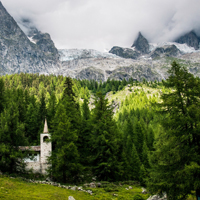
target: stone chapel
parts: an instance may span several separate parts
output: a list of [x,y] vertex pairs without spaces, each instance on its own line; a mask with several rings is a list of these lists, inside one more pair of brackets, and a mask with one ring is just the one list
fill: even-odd
[[46,117],[45,120],[44,129],[42,134],[40,134],[40,146],[20,147],[21,150],[30,150],[30,153],[29,153],[27,158],[25,159],[26,167],[27,170],[32,169],[34,173],[38,173],[45,174],[48,167],[47,158],[51,155],[52,147],[52,143],[48,140],[50,139],[50,135],[48,131],[48,127]]

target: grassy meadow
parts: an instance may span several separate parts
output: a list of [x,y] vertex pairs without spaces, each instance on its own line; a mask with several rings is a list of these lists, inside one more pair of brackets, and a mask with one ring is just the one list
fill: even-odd
[[[142,194],[141,186],[125,183],[102,183],[103,186],[100,188],[84,188],[87,190],[92,190],[93,194],[91,195],[85,192],[79,191],[75,191],[68,189],[61,188],[49,185],[43,184],[30,183],[22,180],[21,178],[11,178],[4,176],[0,176],[0,199],[16,200],[23,199],[28,200],[32,199],[49,200],[61,200],[68,199],[69,196],[73,196],[77,200],[107,200],[124,199],[131,200],[135,199],[134,196],[140,195],[143,199],[147,199],[149,195],[147,194]],[[133,189],[128,189],[130,185]]]

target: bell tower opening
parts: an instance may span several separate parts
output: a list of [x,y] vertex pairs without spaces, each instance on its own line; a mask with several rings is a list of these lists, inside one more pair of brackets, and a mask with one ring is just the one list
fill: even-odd
[[43,142],[46,142],[47,144],[49,137],[48,136],[44,136],[43,138]]

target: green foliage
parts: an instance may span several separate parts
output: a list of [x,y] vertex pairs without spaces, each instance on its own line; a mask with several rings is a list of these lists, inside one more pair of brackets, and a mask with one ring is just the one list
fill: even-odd
[[75,94],[72,88],[72,82],[70,78],[67,78],[65,82],[65,87],[62,99],[59,103],[54,117],[53,124],[53,131],[51,136],[53,144],[53,151],[51,156],[48,161],[52,164],[49,170],[49,174],[53,176],[57,180],[64,182],[69,182],[77,180],[78,175],[81,170],[81,165],[79,162],[79,154],[77,144],[80,128],[80,121],[81,117],[79,109],[79,104],[75,100]]
[[23,123],[19,121],[19,111],[16,103],[12,102],[13,103],[10,103],[8,108],[4,109],[5,110],[1,113],[0,120],[0,128],[1,126],[0,133],[0,169],[4,172],[10,172],[10,173],[18,171],[23,171],[24,169],[23,160],[24,156],[19,148],[19,146],[24,145],[28,144],[27,143],[25,136],[24,131],[25,128]]
[[2,112],[4,108],[5,98],[5,91],[4,82],[2,78],[0,78],[0,114]]
[[89,158],[91,153],[90,152],[90,148],[91,132],[91,128],[90,119],[91,115],[88,104],[88,99],[84,99],[84,101],[81,107],[82,111],[82,117],[81,126],[80,130],[81,129],[78,140],[78,147],[80,154],[81,163],[86,167],[88,167],[89,163]]
[[24,199],[31,199],[56,200],[54,199],[64,200],[68,199],[69,196],[73,196],[75,199],[79,199],[84,200],[94,199],[93,196],[83,192],[69,190],[49,185],[28,183],[24,181],[19,178],[12,179],[5,177],[1,177],[0,175],[0,199],[9,199],[15,200]]
[[92,155],[91,160],[92,164],[93,172],[100,180],[117,180],[119,177],[119,172],[120,164],[117,159],[118,147],[119,147],[118,142],[118,130],[115,122],[113,119],[113,113],[112,108],[109,104],[108,106],[108,101],[102,93],[101,92],[96,94],[95,103],[94,101],[95,107],[92,111],[91,126],[92,124],[91,135],[91,147],[92,145],[91,152]]
[[137,194],[135,196],[134,194],[133,200],[145,200],[144,197],[140,196],[142,195]]
[[165,87],[173,87],[173,92],[163,94],[161,97],[163,101],[157,105],[165,115],[165,119],[161,121],[164,128],[165,132],[160,134],[159,139],[156,143],[155,149],[150,158],[152,168],[150,172],[149,189],[153,192],[167,192],[168,199],[184,199],[194,190],[199,190],[199,175],[200,177],[199,168],[200,148],[199,144],[200,134],[200,116],[199,112],[200,104],[199,98],[200,92],[200,83],[199,78],[196,78],[185,69],[175,62],[173,62],[172,67],[168,72],[170,75],[166,82],[163,83]]
[[60,103],[57,110],[54,121],[54,130],[51,137],[52,137],[52,141],[54,145],[54,147],[50,161],[52,165],[50,172],[50,173],[55,179],[60,181],[63,182],[74,180],[75,176],[77,176],[80,167],[79,162],[79,157],[78,150],[75,144],[78,138],[77,134],[77,130],[73,130],[71,126],[72,126],[69,118],[65,110],[65,106],[61,103]]
[[[19,141],[18,146],[39,144],[39,136],[43,129],[45,116],[47,116],[49,130],[52,135],[53,149],[53,153],[50,159],[52,167],[49,171],[55,179],[65,182],[80,181],[80,176],[89,179],[96,175],[99,180],[131,180],[143,181],[140,175],[146,173],[148,167],[148,159],[149,151],[154,151],[153,144],[158,134],[163,129],[158,122],[161,114],[157,114],[151,109],[150,102],[157,102],[159,98],[156,89],[153,97],[152,88],[148,88],[149,94],[145,89],[146,85],[150,84],[145,80],[143,84],[132,79],[119,81],[109,79],[105,82],[99,82],[92,80],[73,80],[68,77],[50,75],[48,76],[36,74],[23,74],[7,75],[0,78],[0,87],[0,108],[2,104],[2,114],[5,110],[10,109],[10,105],[16,105],[15,112],[9,115],[12,117],[17,113],[17,119],[21,132],[24,137]],[[112,106],[105,97],[106,92],[110,92],[109,95],[115,94],[117,98],[113,99],[112,104],[121,103],[119,109],[115,115]],[[7,123],[10,119],[5,117],[5,123],[9,124],[9,128],[13,128],[17,130],[18,125],[14,125]],[[90,112],[92,99],[89,97],[94,94],[97,92],[92,110]],[[123,93],[122,97],[118,97],[120,89]],[[125,102],[121,99],[127,95]],[[126,88],[127,83],[131,94]],[[161,87],[158,82],[156,87],[157,88]],[[12,133],[8,132],[6,133],[10,137]],[[145,170],[141,169],[142,163]],[[59,161],[56,160],[59,156]],[[69,160],[69,162],[64,161]]]
[[[23,199],[34,199],[55,200],[53,199],[66,200],[69,196],[73,196],[75,199],[88,200],[116,200],[120,199],[129,200],[133,200],[134,196],[139,195],[146,199],[150,196],[147,194],[141,194],[141,186],[136,185],[132,182],[126,183],[120,182],[122,183],[112,183],[106,182],[108,183],[101,182],[102,187],[98,188],[90,188],[83,185],[83,189],[88,190],[92,190],[94,195],[91,195],[86,192],[79,191],[75,191],[49,185],[40,184],[25,182],[20,178],[16,178],[12,179],[5,176],[0,176],[0,199],[10,199],[14,200]],[[130,185],[133,189],[126,190]]]

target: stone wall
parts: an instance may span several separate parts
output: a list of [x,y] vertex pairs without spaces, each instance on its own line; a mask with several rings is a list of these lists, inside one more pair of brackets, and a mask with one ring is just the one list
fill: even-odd
[[42,173],[41,166],[40,162],[27,162],[26,164],[26,168],[27,170],[31,170],[32,169],[34,173]]
[[[52,149],[52,145],[51,142],[48,141],[49,138],[50,140],[50,135],[48,134],[41,134],[40,137],[40,146],[41,150],[40,155],[40,161],[43,165],[43,163],[47,163],[47,159],[51,154]],[[47,141],[43,140],[46,138],[47,138]]]

